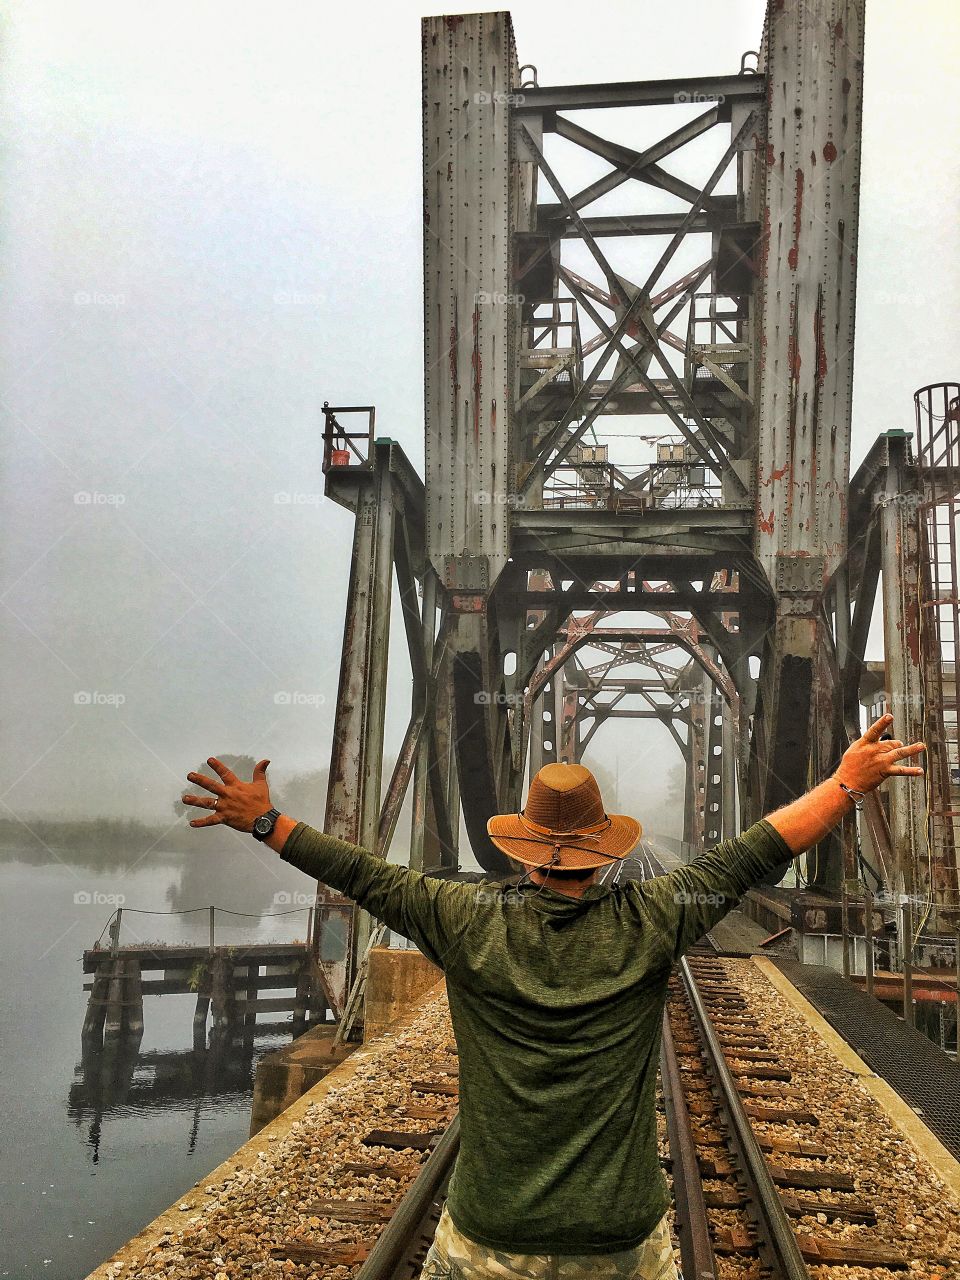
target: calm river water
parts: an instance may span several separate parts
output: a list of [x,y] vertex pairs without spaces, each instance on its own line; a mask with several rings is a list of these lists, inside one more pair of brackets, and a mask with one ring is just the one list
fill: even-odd
[[[144,997],[145,1030],[138,1059],[121,1078],[106,1082],[82,1065],[79,1040],[87,995],[83,991],[82,951],[92,945],[114,909],[105,896],[117,893],[118,874],[70,864],[27,865],[8,852],[0,867],[0,938],[4,961],[0,1000],[0,1112],[4,1126],[0,1151],[0,1276],[49,1280],[78,1280],[247,1139],[253,1071],[258,1056],[290,1039],[287,1033],[258,1036],[252,1054],[214,1063],[191,1052],[194,996]],[[180,866],[151,866],[121,875],[125,907],[165,908],[183,873]],[[304,918],[293,916],[216,928],[221,941],[278,940],[304,936]],[[147,920],[130,914],[130,922],[143,939],[204,940],[207,926],[203,914]],[[287,883],[301,891],[312,886],[295,873]],[[219,902],[247,910],[245,901],[225,902],[222,893]]]

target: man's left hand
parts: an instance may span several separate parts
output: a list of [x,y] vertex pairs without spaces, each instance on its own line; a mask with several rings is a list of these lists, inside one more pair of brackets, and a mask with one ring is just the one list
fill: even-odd
[[254,821],[272,807],[266,773],[270,761],[264,758],[254,766],[252,781],[248,782],[239,779],[233,771],[216,758],[210,757],[207,761],[222,781],[218,782],[206,775],[191,772],[186,775],[188,780],[211,792],[213,796],[185,795],[181,799],[186,805],[213,810],[208,816],[189,821],[192,828],[224,824],[243,832],[251,832]]

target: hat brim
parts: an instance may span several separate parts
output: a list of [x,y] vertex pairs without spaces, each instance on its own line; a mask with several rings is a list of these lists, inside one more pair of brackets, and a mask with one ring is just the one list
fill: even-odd
[[[605,866],[624,858],[634,849],[642,834],[642,826],[637,820],[627,815],[609,814],[610,824],[595,839],[584,837],[570,845],[560,845],[560,860],[553,865],[555,870],[582,870]],[[554,858],[555,846],[532,839],[517,814],[502,814],[491,817],[487,823],[487,832],[496,848],[512,859],[528,866],[538,867],[550,864]]]

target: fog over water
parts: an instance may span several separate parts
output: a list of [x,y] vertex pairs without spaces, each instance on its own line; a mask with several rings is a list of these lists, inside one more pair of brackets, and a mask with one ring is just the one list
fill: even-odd
[[[208,754],[271,759],[276,791],[297,817],[321,824],[352,532],[351,515],[321,497],[321,403],[376,404],[378,433],[395,438],[422,468],[422,332],[419,6],[412,3],[329,5],[59,3],[14,1],[0,7],[0,569],[5,661],[0,666],[0,907],[6,981],[0,990],[1,1102],[8,1127],[0,1164],[5,1239],[0,1274],[73,1280],[241,1142],[248,1126],[250,1061],[222,1071],[219,1094],[184,1061],[192,1010],[179,997],[147,1000],[144,1060],[121,1092],[98,1097],[80,1068],[81,953],[99,933],[118,894],[132,911],[217,906],[263,912],[307,881],[237,833],[186,832],[175,799]],[[853,451],[855,467],[881,429],[912,425],[912,390],[923,383],[960,377],[960,271],[956,232],[960,129],[955,81],[960,25],[954,5],[928,0],[911,7],[871,0],[867,31]],[[521,0],[512,7],[521,62],[536,62],[541,85],[731,73],[761,36],[762,2],[580,5]],[[681,757],[663,727],[650,722],[605,726],[588,754],[619,809],[636,812],[648,830],[680,833]],[[394,609],[387,754],[396,755],[410,706],[400,611]],[[619,125],[624,142],[639,145],[678,117],[629,113]],[[108,834],[42,824],[123,818],[145,826]],[[149,924],[156,937],[194,926],[166,918]],[[402,820],[392,857],[403,858],[409,822]]]

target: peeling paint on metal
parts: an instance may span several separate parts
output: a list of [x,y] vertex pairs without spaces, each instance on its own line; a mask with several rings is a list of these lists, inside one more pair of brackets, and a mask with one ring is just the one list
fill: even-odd
[[471,356],[472,372],[472,410],[474,434],[475,441],[479,442],[481,409],[480,405],[481,397],[481,373],[482,375],[480,348],[480,318],[479,303],[475,303],[472,320],[473,330],[473,347]]
[[[455,317],[450,329],[450,337],[449,356],[451,385],[453,398],[454,416],[456,411],[456,402],[460,386],[458,378],[458,350],[459,336]],[[454,318],[456,315],[456,308],[454,308]]]
[[823,149],[823,154],[824,158],[828,163],[832,163],[837,157],[837,149],[832,140],[828,140]]
[[816,364],[815,368],[816,380],[818,388],[822,386],[827,374],[828,366],[824,335],[823,294],[822,287],[818,292],[818,299],[813,319],[814,335],[816,351]]
[[804,172],[799,166],[796,170],[795,184],[793,232],[794,234],[793,243],[788,254],[789,265],[792,270],[796,270],[799,259],[799,241],[802,222],[802,212],[804,185]]

